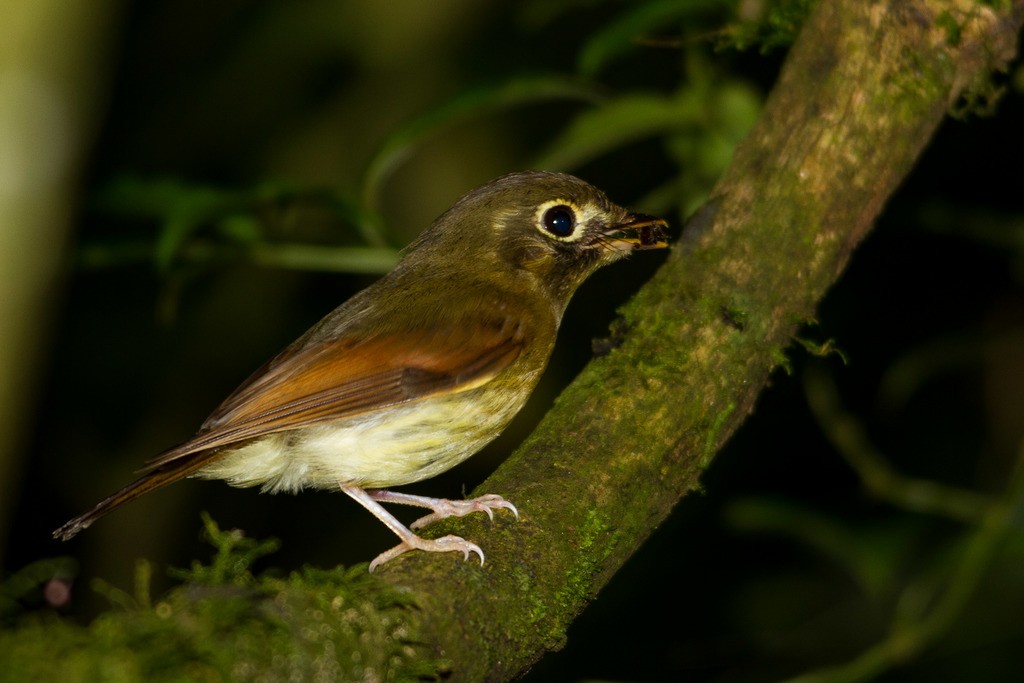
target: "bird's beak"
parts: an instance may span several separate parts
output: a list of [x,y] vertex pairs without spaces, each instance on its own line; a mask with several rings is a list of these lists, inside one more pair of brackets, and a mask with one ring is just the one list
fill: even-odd
[[602,234],[601,244],[619,250],[644,250],[664,248],[668,246],[667,222],[663,219],[643,214],[631,214],[627,215],[625,222],[613,226]]

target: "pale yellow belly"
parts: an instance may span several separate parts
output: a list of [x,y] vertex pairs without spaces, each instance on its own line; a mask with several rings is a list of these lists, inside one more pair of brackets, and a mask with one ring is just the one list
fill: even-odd
[[267,492],[294,492],[306,488],[336,488],[339,482],[374,488],[402,485],[435,476],[468,458],[497,436],[519,409],[525,396],[504,396],[501,401],[484,387],[440,398],[432,398],[328,424],[268,435],[242,447],[226,452],[197,473],[197,477],[226,480],[231,485],[243,487],[260,486]]

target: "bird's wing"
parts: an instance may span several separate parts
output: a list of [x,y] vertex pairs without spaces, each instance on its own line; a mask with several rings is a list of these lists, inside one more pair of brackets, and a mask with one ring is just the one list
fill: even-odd
[[285,351],[252,376],[215,410],[194,438],[148,462],[144,470],[151,471],[195,453],[221,447],[263,435],[318,424],[432,396],[463,391],[483,385],[508,366],[520,355],[524,341],[523,326],[519,321],[505,320],[475,324],[439,325],[410,333],[384,334],[364,339],[343,338]]

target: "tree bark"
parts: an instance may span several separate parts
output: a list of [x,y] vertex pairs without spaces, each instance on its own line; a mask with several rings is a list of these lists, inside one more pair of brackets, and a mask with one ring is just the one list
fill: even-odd
[[[819,2],[793,47],[762,114],[705,207],[695,217],[667,263],[624,310],[615,350],[591,363],[564,394],[533,435],[482,487],[518,502],[524,519],[518,524],[500,524],[499,543],[484,537],[490,565],[474,577],[472,590],[436,590],[451,582],[449,565],[420,558],[388,569],[386,578],[425,596],[423,627],[469,679],[504,679],[530,666],[545,650],[559,647],[570,622],[689,490],[717,451],[749,413],[799,327],[813,318],[815,309],[947,113],[961,100],[989,86],[991,73],[1014,56],[1024,3],[1004,3],[1000,9],[968,1]],[[487,525],[474,523],[470,536],[482,538]]]
[[[1013,58],[1024,13],[1024,0],[985,3],[962,0],[834,0],[818,3],[796,41],[760,118],[704,208],[693,219],[665,265],[624,310],[612,333],[612,350],[593,361],[561,397],[529,440],[480,488],[516,502],[522,517],[517,523],[500,513],[494,523],[471,518],[437,524],[430,533],[457,533],[478,542],[488,554],[486,567],[449,555],[410,554],[364,579],[360,567],[345,575],[260,583],[243,573],[233,577],[233,590],[186,584],[154,608],[195,663],[217,672],[257,671],[275,675],[345,672],[342,677],[384,680],[445,670],[453,680],[505,680],[525,671],[547,651],[562,646],[568,625],[690,490],[719,449],[750,412],[800,326],[813,319],[815,308],[950,109],[990,89],[990,75]],[[217,600],[249,605],[219,627],[195,627]],[[230,656],[207,653],[199,633],[213,633]],[[68,631],[60,648],[86,658],[74,645],[84,637]],[[111,633],[117,616],[106,615],[102,628]],[[266,641],[257,648],[249,640],[255,630]],[[142,653],[122,653],[138,666]],[[50,657],[48,666],[61,666],[60,657]],[[122,622],[143,619],[128,613]]]

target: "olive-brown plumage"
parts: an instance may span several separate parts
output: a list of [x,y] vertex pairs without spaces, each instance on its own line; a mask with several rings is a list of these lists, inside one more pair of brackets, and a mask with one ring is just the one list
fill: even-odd
[[375,559],[370,569],[410,549],[475,552],[483,559],[481,548],[461,538],[422,539],[401,524],[378,503],[391,502],[429,507],[433,513],[411,525],[415,528],[447,516],[515,507],[494,494],[463,502],[426,498],[382,490],[434,476],[461,462],[495,438],[527,400],[548,360],[561,317],[573,292],[592,272],[635,249],[664,248],[663,221],[631,213],[611,203],[599,190],[570,175],[527,171],[504,176],[462,197],[410,246],[400,263],[387,275],[340,306],[245,381],[210,415],[193,438],[150,461],[142,477],[54,532],[55,537],[67,540],[109,511],[143,494],[187,476],[223,479],[234,486],[259,486],[269,492],[338,487],[363,504],[401,538],[400,545]]

